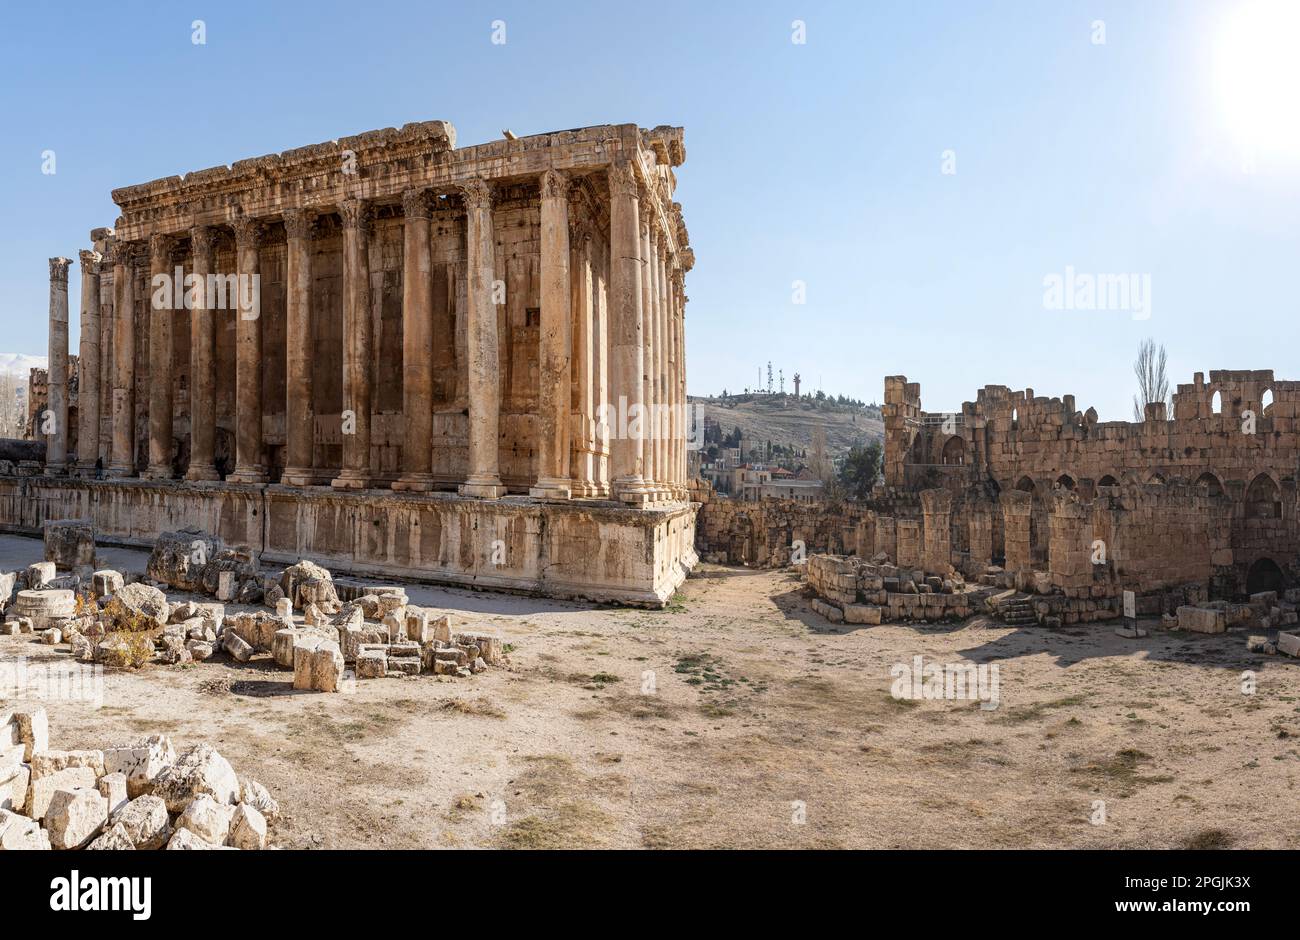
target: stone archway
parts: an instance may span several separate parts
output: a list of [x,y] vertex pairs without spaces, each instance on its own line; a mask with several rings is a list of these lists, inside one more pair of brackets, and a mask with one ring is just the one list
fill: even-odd
[[1256,560],[1249,569],[1246,582],[1246,594],[1253,594],[1268,591],[1280,592],[1284,589],[1285,579],[1281,569],[1272,559],[1265,557]]
[[946,466],[957,466],[965,464],[965,442],[962,438],[954,436],[947,441],[942,448],[941,463]]

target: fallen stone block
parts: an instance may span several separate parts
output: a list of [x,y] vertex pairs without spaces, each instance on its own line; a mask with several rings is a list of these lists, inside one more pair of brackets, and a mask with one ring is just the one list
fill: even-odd
[[104,613],[111,623],[114,630],[137,632],[160,629],[166,626],[169,610],[169,605],[162,591],[143,583],[126,584],[112,595],[104,607]]
[[191,801],[176,820],[176,828],[186,828],[205,841],[217,845],[224,844],[229,834],[234,807],[228,804],[218,804],[209,794],[200,794]]
[[1275,644],[1278,652],[1293,657],[1300,657],[1300,636],[1291,633],[1283,632],[1278,632]]
[[240,802],[256,809],[268,820],[273,821],[279,816],[279,806],[266,788],[257,781],[247,777],[240,777]]
[[112,774],[106,774],[99,778],[97,786],[100,793],[108,802],[108,813],[111,815],[128,802],[126,775],[120,771]]
[[27,805],[27,799],[30,786],[30,766],[23,764],[17,764],[0,773],[0,809],[21,813],[25,812]]
[[40,590],[56,577],[56,564],[52,561],[45,561],[29,565],[26,571],[26,585],[28,590]]
[[110,827],[88,845],[85,847],[91,851],[114,850],[136,850],[122,824],[118,824]]
[[495,634],[478,631],[462,631],[454,634],[453,641],[457,644],[463,646],[473,646],[478,648],[478,653],[488,665],[500,665],[504,659],[504,645],[501,637]]
[[174,763],[164,768],[154,781],[152,792],[166,801],[169,812],[176,813],[182,812],[194,798],[202,794],[209,794],[217,803],[228,804],[236,802],[240,790],[238,779],[228,761],[209,744],[200,743],[179,755]]
[[53,794],[45,816],[45,827],[49,834],[51,844],[54,849],[72,849],[84,847],[98,835],[107,819],[107,800],[95,788],[59,789]]
[[167,842],[172,830],[165,801],[157,796],[147,794],[134,798],[114,813],[109,820],[110,826],[121,826],[135,849],[150,850],[162,848]]
[[64,520],[46,520],[43,525],[44,556],[46,561],[56,564],[59,568],[71,569],[94,565],[95,542],[93,525],[91,519],[68,519]]
[[30,763],[35,755],[48,751],[49,739],[48,717],[44,708],[39,706],[26,706],[15,711],[14,716],[18,729],[19,738],[24,745],[24,759]]
[[242,803],[235,808],[229,829],[229,843],[232,847],[243,850],[265,850],[267,838],[267,822],[258,808]]
[[356,674],[359,679],[366,679],[383,678],[387,672],[387,654],[381,650],[368,650],[356,656]]
[[37,821],[26,816],[0,809],[0,850],[51,850],[51,845],[48,833],[42,829]]
[[28,816],[39,821],[44,819],[54,794],[60,790],[67,790],[81,788],[94,790],[96,785],[96,775],[91,767],[77,766],[64,769],[43,777],[38,778],[33,774],[28,791],[25,811]]
[[125,583],[123,575],[117,571],[108,569],[93,572],[91,581],[94,597],[98,600],[111,596],[123,587]]
[[855,604],[849,604],[844,607],[843,613],[844,621],[848,623],[872,625],[879,625],[881,621],[881,610],[878,606]]
[[250,660],[254,652],[254,648],[236,633],[229,630],[225,635],[223,643],[225,649],[230,656],[238,662],[245,663]]
[[311,654],[311,688],[324,692],[338,692],[342,682],[345,663],[340,649],[337,643],[326,640],[317,645]]
[[46,748],[41,752],[34,754],[30,761],[34,779],[40,779],[69,768],[80,767],[90,768],[97,779],[105,773],[105,758],[104,751],[96,749],[66,750],[50,750]]
[[417,656],[388,656],[386,663],[386,675],[398,675],[419,676],[421,669],[421,659]]
[[166,850],[216,850],[223,847],[205,841],[188,829],[178,828],[174,833],[166,845]]
[[1217,609],[1188,606],[1179,606],[1177,610],[1177,616],[1180,628],[1191,631],[1209,634],[1214,634],[1226,632],[1227,627],[1225,611]]
[[164,770],[176,761],[176,753],[166,735],[156,734],[139,743],[112,747],[104,749],[104,771],[109,774],[120,772],[126,774],[128,794],[133,799],[150,791],[155,781]]
[[185,646],[192,660],[198,662],[206,661],[213,655],[214,651],[212,644],[206,641],[191,639],[186,642]]

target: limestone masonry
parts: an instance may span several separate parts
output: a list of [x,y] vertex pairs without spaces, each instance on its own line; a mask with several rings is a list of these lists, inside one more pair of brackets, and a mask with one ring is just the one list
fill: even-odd
[[694,262],[680,205],[671,199],[685,154],[682,128],[602,125],[458,148],[449,123],[430,120],[116,189],[117,225],[91,231],[92,247],[81,252],[81,339],[74,383],[68,373],[68,258],[50,260],[50,364],[45,387],[46,463],[0,476],[0,526],[34,534],[47,519],[87,517],[108,541],[149,546],[160,532],[194,526],[276,561],[316,558],[341,570],[650,604],[664,603],[694,563],[694,515],[686,475],[684,279]]

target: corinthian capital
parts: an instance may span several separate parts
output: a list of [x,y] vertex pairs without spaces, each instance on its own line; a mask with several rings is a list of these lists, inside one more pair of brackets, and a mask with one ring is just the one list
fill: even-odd
[[234,231],[237,248],[242,249],[256,248],[260,243],[263,231],[261,221],[245,216],[238,216],[232,222],[232,227]]
[[466,209],[490,209],[492,205],[492,188],[486,180],[476,178],[465,182],[459,186],[465,202]]
[[343,200],[339,207],[342,224],[345,229],[354,229],[363,232],[368,230],[370,218],[370,206],[363,200],[352,196]]
[[567,198],[567,178],[563,173],[552,168],[541,173],[540,182],[541,195],[543,199],[562,199]]
[[173,238],[168,235],[159,233],[149,236],[148,247],[151,266],[160,268],[164,267],[170,263],[170,257],[174,242]]
[[210,255],[213,245],[215,233],[211,226],[198,225],[191,228],[190,232],[191,244],[191,253],[196,257],[206,257]]
[[609,184],[611,196],[638,198],[638,181],[631,161],[623,160],[611,165],[609,171]]
[[430,219],[432,210],[431,205],[431,195],[428,189],[414,188],[403,191],[402,198],[403,211],[406,218],[411,219]]
[[67,284],[68,270],[71,260],[64,257],[49,258],[49,265],[50,279],[52,283],[58,283]]
[[284,209],[283,220],[287,238],[295,239],[308,239],[311,234],[311,229],[314,219],[314,213],[302,208]]
[[84,249],[79,251],[79,260],[83,273],[94,274],[99,272],[99,265],[103,258],[99,253],[93,250],[88,250]]

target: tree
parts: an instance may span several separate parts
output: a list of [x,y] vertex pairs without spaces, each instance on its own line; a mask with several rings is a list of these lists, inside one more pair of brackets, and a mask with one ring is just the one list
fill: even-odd
[[845,459],[839,473],[839,482],[850,497],[864,499],[870,496],[871,490],[880,477],[882,458],[882,449],[880,441],[872,440],[863,447],[853,446]]
[[1169,386],[1166,368],[1167,362],[1167,354],[1163,345],[1157,346],[1151,338],[1141,343],[1138,356],[1134,363],[1134,372],[1138,382],[1139,392],[1133,398],[1134,412],[1134,420],[1139,423],[1145,420],[1145,404],[1162,402],[1169,406]]

